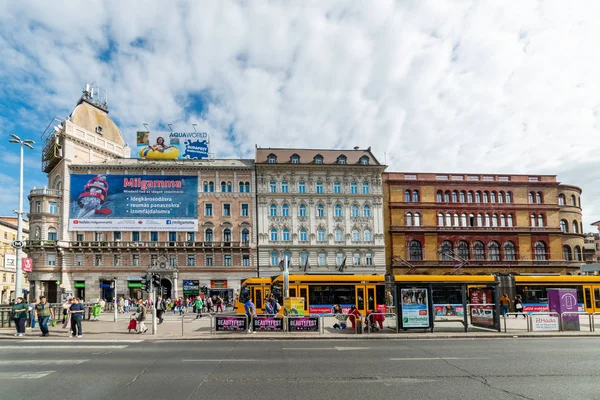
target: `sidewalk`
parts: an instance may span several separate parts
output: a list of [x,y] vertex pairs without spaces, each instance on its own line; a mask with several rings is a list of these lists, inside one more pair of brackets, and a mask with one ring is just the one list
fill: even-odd
[[[452,321],[436,321],[434,332],[418,330],[395,332],[395,319],[386,319],[383,331],[357,334],[350,329],[338,330],[331,328],[336,321],[332,318],[324,318],[324,329],[322,334],[310,332],[287,333],[275,332],[258,332],[254,333],[240,332],[231,333],[221,332],[211,334],[211,319],[207,317],[196,319],[194,314],[186,314],[182,322],[182,317],[167,311],[163,324],[158,325],[156,335],[152,335],[152,322],[151,315],[145,323],[149,331],[144,334],[138,334],[134,331],[128,332],[127,328],[131,314],[119,314],[117,323],[113,322],[113,314],[103,312],[98,321],[83,321],[83,339],[71,339],[69,331],[61,328],[61,324],[50,328],[50,337],[42,339],[48,341],[65,339],[82,341],[88,339],[112,341],[125,340],[262,340],[272,340],[283,339],[288,340],[335,339],[339,340],[358,339],[362,340],[401,339],[456,339],[534,337],[600,337],[600,329],[596,332],[589,332],[589,320],[581,318],[581,331],[559,332],[527,332],[525,319],[507,318],[507,332],[504,334],[504,322],[501,318],[502,333],[469,326],[468,332],[464,332],[462,325]],[[33,330],[27,328],[25,336],[18,340],[39,339],[41,334],[38,326]],[[14,339],[15,328],[0,329],[0,339]]]

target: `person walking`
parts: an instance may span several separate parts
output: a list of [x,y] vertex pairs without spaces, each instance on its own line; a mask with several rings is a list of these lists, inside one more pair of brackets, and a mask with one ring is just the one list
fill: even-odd
[[71,318],[71,325],[72,337],[76,337],[81,338],[82,336],[82,321],[84,317],[85,311],[85,306],[81,303],[79,298],[75,297],[72,301],[70,308]]
[[515,318],[519,318],[518,317],[519,312],[526,320],[526,317],[524,313],[523,312],[523,304],[521,295],[516,295],[514,300],[514,304],[516,312]]
[[139,299],[138,301],[137,316],[137,320],[138,334],[145,333],[146,333],[148,329],[147,328],[144,323],[146,319],[147,311],[142,299]]
[[357,319],[360,320],[361,314],[359,310],[353,305],[352,305],[349,312],[349,319],[352,326],[352,330],[356,330],[356,323]]
[[506,316],[507,313],[511,304],[511,302],[508,296],[508,294],[504,294],[500,299],[502,316]]
[[195,299],[194,304],[194,306],[196,310],[196,319],[201,318],[202,318],[203,302],[200,296],[199,296]]
[[[29,315],[28,315],[30,322],[30,327],[32,330],[35,329],[36,325],[35,310],[35,306],[36,304],[34,299],[32,299],[32,302],[28,305]],[[25,298],[24,301],[25,302],[26,302]]]
[[41,336],[45,337],[49,335],[48,323],[50,319],[54,319],[54,312],[51,307],[47,302],[46,296],[40,296],[40,302],[34,307],[35,318],[38,320],[42,334]]
[[222,313],[223,311],[223,300],[221,296],[217,296],[216,311],[217,312],[219,312],[219,309]]
[[248,297],[248,299],[245,304],[245,310],[247,318],[248,326],[248,333],[252,332],[252,320],[254,316],[256,313],[256,307],[254,303],[252,301],[250,297]]
[[210,296],[206,296],[206,302],[205,300],[206,308],[207,308],[209,315],[212,311],[212,307],[213,305],[212,300]]
[[166,310],[166,304],[164,300],[163,300],[161,296],[157,296],[156,307],[156,311],[158,320],[158,324],[162,324],[163,320],[163,315]]
[[11,310],[13,314],[13,320],[14,320],[17,332],[15,335],[20,337],[25,335],[25,326],[27,318],[28,309],[28,305],[22,301],[25,300],[21,297],[18,297],[15,304],[13,305]]
[[68,318],[68,314],[71,306],[72,304],[72,298],[68,298],[66,302],[62,305],[63,310],[63,314],[62,323],[66,325],[68,319],[70,322],[70,318]]
[[118,304],[117,302],[118,308],[118,313],[124,313],[124,301],[123,297],[119,297],[118,300]]

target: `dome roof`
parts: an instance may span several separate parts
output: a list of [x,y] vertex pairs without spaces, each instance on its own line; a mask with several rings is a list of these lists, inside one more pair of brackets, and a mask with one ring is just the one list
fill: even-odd
[[[71,114],[71,121],[75,124],[91,132],[101,133],[104,138],[122,146],[125,144],[121,132],[117,126],[108,115],[108,112],[91,103],[84,99],[82,99]],[[96,127],[102,127],[99,129]]]

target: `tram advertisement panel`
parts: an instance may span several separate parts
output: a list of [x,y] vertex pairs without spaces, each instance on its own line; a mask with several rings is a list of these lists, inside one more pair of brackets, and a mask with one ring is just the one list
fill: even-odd
[[402,325],[403,328],[430,328],[430,320],[427,289],[425,288],[401,288],[401,301]]
[[271,317],[253,317],[253,330],[256,331],[282,332],[283,332],[283,318]]
[[246,317],[221,317],[217,316],[215,319],[215,330],[218,331],[239,332],[248,330]]
[[291,332],[297,331],[295,332],[319,332],[319,317],[302,317],[298,318],[288,318],[288,331]]
[[494,313],[494,292],[492,288],[472,288],[469,292],[469,296],[471,307],[471,321],[473,325],[490,328],[495,328]]

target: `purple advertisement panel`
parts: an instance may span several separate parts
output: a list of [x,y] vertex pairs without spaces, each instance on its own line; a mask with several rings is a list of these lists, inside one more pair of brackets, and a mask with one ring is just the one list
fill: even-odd
[[305,317],[301,318],[288,318],[288,331],[291,332],[297,331],[310,332],[319,332],[319,317]]
[[[579,311],[577,293],[577,289],[547,289],[548,297],[548,308],[550,312],[556,312],[560,314],[567,313],[576,313]],[[572,331],[580,331],[579,315],[575,314],[566,314],[563,318],[564,325],[562,329]]]
[[283,332],[284,328],[283,322],[283,318],[269,317],[253,317],[253,331]]
[[233,316],[227,317],[221,317],[217,316],[215,319],[215,331],[239,332],[248,330],[247,325],[246,317],[237,317]]

